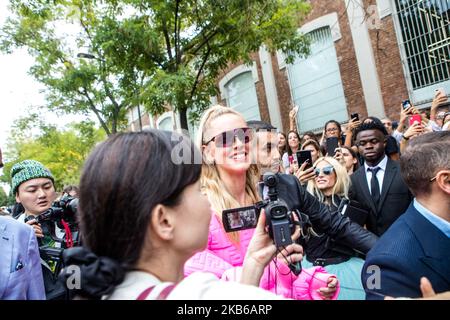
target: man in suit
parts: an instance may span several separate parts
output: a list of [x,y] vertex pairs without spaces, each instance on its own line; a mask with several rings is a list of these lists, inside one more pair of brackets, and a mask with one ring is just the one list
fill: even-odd
[[33,228],[10,217],[6,217],[0,216],[0,300],[44,300],[46,296],[44,286],[38,246],[35,234]]
[[421,278],[425,277],[430,281],[435,292],[439,293],[450,290],[450,139],[450,132],[433,132],[418,137],[413,140],[401,158],[401,169],[403,177],[415,196],[414,200],[407,210],[380,239],[368,255],[362,273],[362,279],[366,292],[366,299],[381,299],[385,296],[417,298],[421,296]]
[[370,211],[366,224],[367,229],[379,236],[383,234],[407,208],[412,200],[412,196],[400,173],[400,167],[398,163],[388,158],[385,153],[386,140],[386,131],[382,123],[372,122],[362,124],[356,131],[356,142],[360,155],[364,158],[365,162],[351,177],[351,186],[349,194],[350,199],[355,200],[367,207]]

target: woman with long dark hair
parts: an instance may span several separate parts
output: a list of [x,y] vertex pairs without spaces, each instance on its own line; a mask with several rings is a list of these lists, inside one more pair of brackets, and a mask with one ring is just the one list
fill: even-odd
[[[80,267],[81,288],[74,293],[79,296],[94,299],[158,299],[162,298],[179,299],[238,299],[243,298],[272,299],[276,296],[252,286],[221,282],[212,274],[196,273],[184,278],[184,264],[191,256],[205,248],[208,240],[208,230],[211,217],[211,207],[206,196],[200,191],[201,155],[188,138],[171,132],[152,130],[144,132],[119,134],[111,137],[96,148],[86,161],[80,184],[80,198],[79,207],[84,246],[64,251],[65,265]],[[264,268],[274,256],[276,249],[264,228],[265,218],[262,214],[244,262],[241,283],[258,286]],[[64,270],[61,277],[68,278],[73,274]]]

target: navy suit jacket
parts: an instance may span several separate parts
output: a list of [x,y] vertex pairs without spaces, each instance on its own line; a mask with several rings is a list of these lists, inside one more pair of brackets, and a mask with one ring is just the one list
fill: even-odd
[[374,203],[369,190],[368,183],[364,166],[360,167],[351,177],[351,186],[349,194],[350,199],[354,200],[366,206],[370,213],[366,222],[367,229],[380,237],[385,232],[400,215],[404,213],[413,199],[412,195],[402,177],[399,164],[392,160],[388,159],[382,187],[380,200],[377,207]]
[[4,217],[0,216],[0,300],[25,300],[29,299],[36,300],[46,299],[44,286],[38,245],[34,231],[32,227],[9,217]]
[[[450,239],[440,230],[430,222],[411,205],[407,211],[399,218],[379,240],[368,254],[362,272],[362,282],[365,289],[367,299],[383,299],[384,295],[396,297],[410,297],[414,298],[421,297],[420,282],[420,277],[428,277],[436,293],[450,291]],[[372,288],[376,281],[377,267],[379,267],[380,275],[379,288]]]

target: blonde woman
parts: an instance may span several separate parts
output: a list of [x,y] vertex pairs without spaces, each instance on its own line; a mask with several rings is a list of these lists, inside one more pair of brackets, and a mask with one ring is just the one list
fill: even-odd
[[350,179],[346,169],[336,159],[329,157],[321,157],[314,164],[315,179],[308,182],[307,190],[322,202],[330,206],[337,208],[343,198],[348,199],[348,194],[350,183]]
[[[313,265],[323,265],[327,271],[337,275],[342,286],[339,300],[361,300],[365,299],[365,294],[360,279],[361,271],[365,261],[356,256],[354,251],[349,249],[339,244],[339,239],[335,239],[327,235],[323,234],[318,236],[312,236],[306,243],[308,255],[303,264],[305,267]],[[333,214],[341,214],[336,211],[342,199],[348,199],[348,193],[350,185],[350,179],[345,167],[340,164],[336,159],[329,157],[321,157],[314,163],[313,168],[316,177],[308,182],[307,190],[319,200],[332,208]]]
[[[201,180],[202,191],[207,195],[213,209],[210,226],[207,249],[197,254],[185,264],[185,274],[200,270],[211,272],[224,279],[231,280],[237,280],[250,241],[255,229],[249,229],[227,234],[223,228],[221,214],[223,210],[247,206],[251,206],[260,199],[256,189],[256,167],[251,164],[251,144],[253,140],[253,133],[242,116],[230,108],[219,106],[215,106],[206,111],[200,123],[197,141],[202,151],[203,157]],[[296,262],[302,260],[302,247],[294,243],[283,250],[283,255],[279,254],[277,260],[267,267],[260,283],[261,287],[289,298],[305,300],[310,299],[331,299],[336,298],[339,291],[338,283],[336,278],[326,273],[323,268],[317,267],[303,270],[298,277],[291,273],[283,256],[288,256],[289,260]]]

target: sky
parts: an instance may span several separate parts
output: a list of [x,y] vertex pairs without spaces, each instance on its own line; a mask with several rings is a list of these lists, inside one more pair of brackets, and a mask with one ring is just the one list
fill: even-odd
[[[14,121],[22,116],[26,116],[30,106],[39,106],[45,104],[45,95],[40,92],[44,87],[28,74],[28,71],[33,64],[33,58],[29,55],[25,49],[20,49],[8,55],[0,53],[0,136],[0,147],[5,154],[6,145],[9,135],[11,125]],[[77,120],[80,118],[72,115],[58,115],[48,112],[43,112],[42,115],[47,123],[57,124],[60,128],[69,123]],[[9,14],[7,6],[9,1],[5,0],[0,0],[0,26],[2,26]],[[0,168],[0,170],[0,176],[2,173]]]
[[[38,106],[45,105],[45,95],[41,92],[45,87],[35,80],[28,72],[34,61],[33,57],[29,55],[25,49],[17,49],[11,54],[6,54],[0,53],[0,95],[1,99],[0,110],[0,148],[4,149],[9,135],[10,124],[15,120],[27,114],[31,106]],[[45,111],[42,115],[47,122],[57,124],[61,127],[73,121],[77,121],[79,117],[71,115],[58,115]],[[2,26],[9,14],[7,0],[0,0],[0,26]],[[72,31],[71,27],[66,25],[61,28],[63,33]]]

